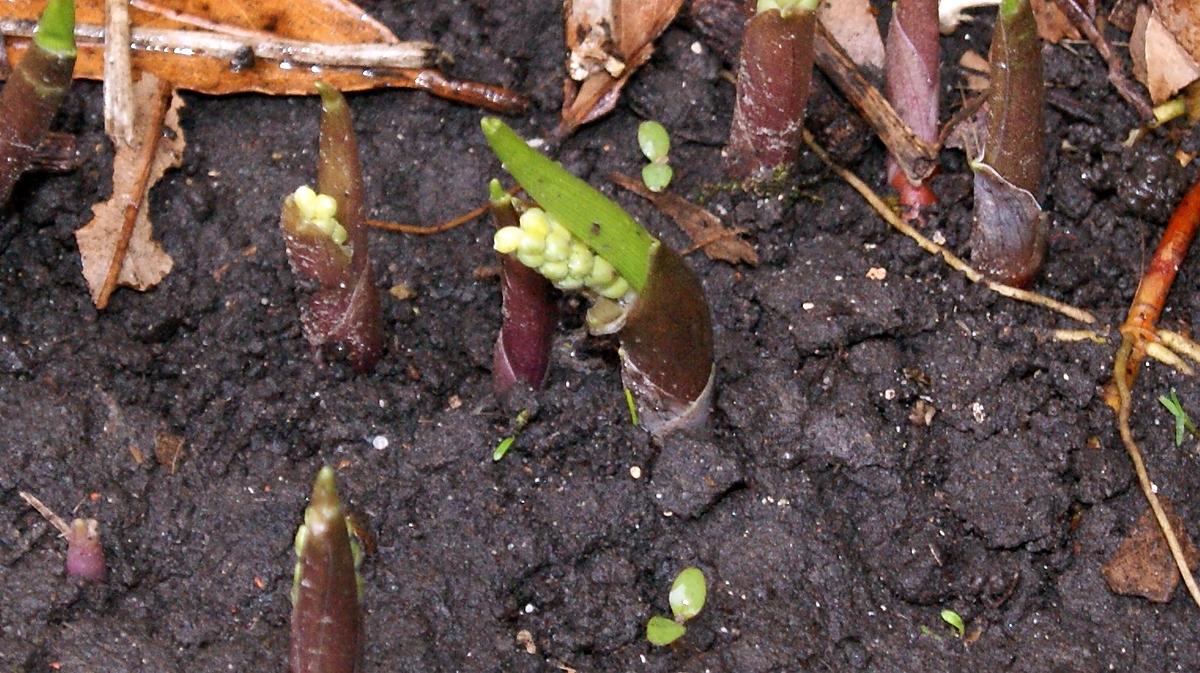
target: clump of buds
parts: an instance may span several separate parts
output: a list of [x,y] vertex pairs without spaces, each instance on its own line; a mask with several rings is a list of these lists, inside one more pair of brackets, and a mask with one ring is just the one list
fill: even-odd
[[620,276],[609,262],[593,254],[586,244],[572,235],[557,218],[539,208],[531,208],[520,216],[519,227],[505,227],[496,232],[494,239],[494,249],[501,254],[515,254],[524,265],[534,269],[561,290],[576,290],[585,287],[599,295],[612,300],[630,300],[636,296],[626,279]]

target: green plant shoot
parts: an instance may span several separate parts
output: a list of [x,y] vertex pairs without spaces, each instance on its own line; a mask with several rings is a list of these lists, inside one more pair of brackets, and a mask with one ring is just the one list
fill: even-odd
[[666,646],[686,634],[686,627],[666,617],[655,615],[647,622],[646,635],[648,641],[655,646]]
[[1200,437],[1200,432],[1183,408],[1174,388],[1171,388],[1169,395],[1159,396],[1158,401],[1173,415],[1175,422],[1175,443],[1177,447],[1182,445],[1187,431],[1194,436]]
[[961,616],[953,610],[949,609],[943,609],[940,614],[941,619],[953,628],[959,638],[963,637],[965,630],[965,625]]
[[565,229],[613,266],[637,293],[641,293],[645,288],[650,265],[651,248],[657,241],[615,202],[567,171],[560,165],[532,148],[505,123],[495,117],[485,117],[480,125],[489,144],[506,169],[529,195],[547,212],[553,214]]
[[688,567],[679,573],[673,582],[669,596],[669,602],[673,613],[676,619],[681,622],[694,618],[701,610],[705,603],[707,590],[706,579],[702,571],[695,567]]
[[630,416],[631,423],[634,427],[638,427],[640,424],[640,420],[638,415],[636,403],[632,391],[627,388],[623,388],[624,396]]
[[665,163],[649,163],[642,167],[642,179],[647,188],[653,192],[660,192],[668,186],[673,176],[673,169]]
[[656,162],[667,158],[670,148],[669,134],[661,123],[652,120],[640,122],[637,134],[640,149],[648,161]]

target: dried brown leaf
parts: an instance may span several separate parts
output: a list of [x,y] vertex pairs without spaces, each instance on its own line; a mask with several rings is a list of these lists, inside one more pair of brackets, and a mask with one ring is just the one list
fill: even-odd
[[1037,30],[1040,37],[1053,44],[1058,44],[1062,39],[1079,40],[1083,37],[1068,17],[1058,7],[1053,0],[1030,0],[1037,24]]
[[705,209],[669,192],[652,192],[636,179],[619,173],[612,173],[607,177],[615,184],[648,200],[658,209],[674,221],[709,258],[735,264],[741,263],[757,265],[759,260],[756,251],[748,242],[738,237],[741,231],[728,228],[714,215]]
[[[83,273],[94,302],[100,303],[102,290],[121,237],[127,207],[137,208],[137,215],[117,281],[121,285],[144,291],[159,283],[172,270],[173,260],[152,237],[152,226],[147,208],[149,188],[159,180],[168,168],[179,166],[186,143],[179,121],[179,110],[183,105],[182,99],[173,92],[163,119],[155,119],[156,112],[164,108],[157,103],[160,90],[159,79],[145,72],[133,88],[135,110],[133,144],[117,143],[113,166],[112,198],[93,206],[93,220],[75,232],[81,256]],[[161,132],[149,137],[147,131],[157,127]]]
[[[1110,589],[1120,595],[1140,596],[1154,602],[1164,603],[1170,600],[1180,580],[1180,575],[1152,511],[1147,509],[1139,519],[1108,562],[1103,566],[1101,571]],[[1189,567],[1195,568],[1200,556],[1168,499],[1160,495],[1160,500],[1172,528],[1176,531]]]
[[990,66],[986,58],[974,51],[967,49],[959,59],[959,65],[964,71],[966,88],[972,91],[979,92],[987,91],[990,86]]
[[1192,54],[1176,40],[1176,36],[1168,29],[1158,11],[1143,6],[1138,9],[1135,26],[1130,41],[1130,47],[1134,74],[1149,90],[1152,101],[1156,104],[1166,101],[1183,88],[1200,77],[1200,64]]
[[885,52],[876,17],[868,0],[823,0],[818,10],[818,18],[823,23],[845,52],[849,55],[856,65],[879,71],[883,68]]
[[684,0],[564,0],[564,16],[567,51],[567,76],[564,82],[564,97],[558,136],[568,135],[578,127],[607,113],[615,106],[621,90],[631,74],[648,60],[653,51],[653,42],[675,18]]
[[1194,60],[1200,61],[1200,4],[1193,0],[1153,0],[1154,13],[1180,46],[1189,53]]

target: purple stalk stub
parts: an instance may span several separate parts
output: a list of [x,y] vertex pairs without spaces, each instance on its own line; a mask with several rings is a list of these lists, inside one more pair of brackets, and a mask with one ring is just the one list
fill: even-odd
[[737,84],[737,96],[727,151],[729,172],[734,178],[770,179],[778,168],[790,169],[799,155],[805,110],[811,89],[815,12],[799,9],[784,17],[777,8],[757,14],[747,23],[743,34]]
[[55,54],[38,46],[36,42],[31,44],[21,61],[10,75],[0,95],[0,204],[6,203],[17,180],[30,166],[38,146],[46,135],[52,121],[70,85],[75,59],[74,55]]
[[318,87],[322,100],[318,169],[318,191],[336,200],[336,218],[347,234],[345,245],[338,244],[311,222],[297,205],[293,195],[285,199],[281,220],[289,261],[296,275],[314,284],[316,288],[300,312],[305,338],[315,347],[336,343],[344,347],[354,368],[361,372],[372,370],[382,352],[383,344],[381,309],[369,254],[366,223],[363,211],[363,187],[361,170],[348,104],[338,91],[322,83]]
[[999,12],[990,52],[992,83],[987,112],[987,132],[982,161],[975,164],[975,218],[969,243],[973,261],[979,269],[1000,282],[1020,287],[1030,283],[1039,270],[1045,255],[1047,224],[1038,202],[1045,154],[1044,89],[1040,41],[1029,0],[1005,0]]
[[[503,322],[494,347],[493,368],[493,385],[498,394],[505,395],[519,382],[539,390],[544,384],[547,376],[553,333],[557,320],[557,308],[553,298],[551,283],[536,271],[522,264],[513,255],[501,255],[501,281]],[[497,228],[518,226],[518,218],[510,197],[506,196],[491,201],[491,209]]]
[[700,281],[677,252],[656,241],[653,248],[646,287],[627,313],[620,334],[623,381],[637,400],[641,424],[655,435],[696,428],[706,423],[709,410],[715,369],[711,317]]
[[356,556],[342,507],[338,498],[333,470],[326,466],[318,473],[303,524],[296,534],[296,562],[292,598],[291,644],[290,661],[292,673],[353,673],[357,671],[362,641],[361,590],[356,568]]
[[94,519],[77,519],[71,522],[68,534],[68,546],[65,565],[67,576],[98,583],[105,581],[107,574],[106,561],[99,533],[98,522]]
[[[900,117],[918,138],[936,146],[938,138],[940,37],[937,0],[897,0],[894,5],[886,43],[885,78],[885,95]],[[933,197],[924,181],[914,182],[905,175],[893,157],[888,156],[888,180],[894,185],[903,180],[898,186],[905,206],[910,212],[922,205],[931,205]]]

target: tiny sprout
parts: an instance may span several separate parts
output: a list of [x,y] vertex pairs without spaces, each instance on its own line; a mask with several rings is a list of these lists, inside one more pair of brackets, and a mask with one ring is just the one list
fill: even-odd
[[686,621],[695,617],[704,606],[706,598],[706,579],[702,571],[695,567],[688,567],[679,573],[672,584],[669,596],[669,601],[674,615],[677,620]]
[[959,638],[963,637],[965,630],[965,625],[961,616],[953,610],[949,609],[943,609],[940,614],[941,619],[953,628]]
[[629,413],[631,424],[635,427],[640,426],[640,420],[638,415],[636,403],[632,391],[628,388],[624,388],[623,390],[626,403]]
[[670,147],[670,141],[668,133],[663,125],[656,121],[644,121],[639,125],[637,135],[640,149],[649,161],[656,162],[667,158]]
[[697,616],[704,606],[707,592],[706,578],[701,570],[695,567],[688,567],[679,573],[674,580],[669,594],[669,602],[674,616],[674,620],[661,616],[653,616],[647,624],[646,635],[648,641],[655,646],[663,646],[673,642],[686,633],[685,622]]
[[647,622],[646,635],[648,641],[655,646],[664,646],[673,642],[685,634],[686,629],[683,625],[665,617],[655,615]]
[[515,441],[516,436],[509,436],[502,439],[493,451],[492,458],[494,462],[497,462],[503,458],[509,450]]
[[1175,422],[1175,443],[1177,447],[1182,445],[1186,432],[1190,432],[1194,435],[1200,436],[1200,432],[1192,421],[1187,413],[1183,408],[1174,388],[1171,388],[1169,395],[1159,396],[1158,401],[1173,415]]
[[668,186],[673,176],[673,170],[668,164],[668,155],[670,148],[670,138],[664,126],[656,121],[644,121],[639,125],[637,134],[639,146],[645,157],[651,162],[642,168],[642,179],[648,189],[653,192],[660,192]]
[[642,170],[642,178],[644,183],[649,190],[653,192],[661,192],[668,186],[673,176],[673,170],[668,164],[653,163],[645,165]]

